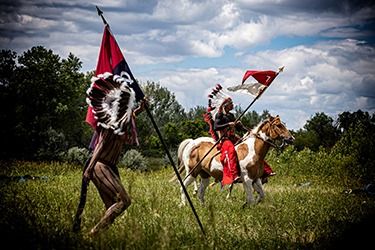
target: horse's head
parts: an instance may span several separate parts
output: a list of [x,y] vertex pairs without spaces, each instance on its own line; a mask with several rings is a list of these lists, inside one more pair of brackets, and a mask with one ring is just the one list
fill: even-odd
[[274,117],[270,115],[268,115],[268,120],[264,127],[265,131],[266,134],[274,140],[282,141],[282,145],[279,147],[282,147],[285,143],[288,144],[292,143],[295,139],[291,134],[284,124],[281,121],[279,116]]

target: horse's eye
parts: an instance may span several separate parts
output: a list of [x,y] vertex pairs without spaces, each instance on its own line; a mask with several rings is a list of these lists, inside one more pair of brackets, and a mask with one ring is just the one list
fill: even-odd
[[282,128],[282,125],[280,124],[277,125],[278,128]]

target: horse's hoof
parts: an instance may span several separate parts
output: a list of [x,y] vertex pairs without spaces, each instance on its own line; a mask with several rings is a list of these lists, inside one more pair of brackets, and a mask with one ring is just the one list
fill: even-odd
[[179,208],[181,208],[187,205],[183,203],[181,203],[177,206],[179,206]]

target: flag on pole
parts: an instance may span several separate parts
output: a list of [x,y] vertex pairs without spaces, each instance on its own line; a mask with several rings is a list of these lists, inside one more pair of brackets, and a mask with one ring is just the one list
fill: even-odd
[[[144,98],[144,94],[143,93],[131,72],[129,67],[108,25],[106,25],[104,31],[97,66],[95,76],[97,76],[109,72],[115,75],[119,75],[124,78],[125,78],[129,85],[134,91],[136,95],[136,102]],[[89,106],[86,118],[86,122],[87,122],[97,131],[97,119],[94,118],[93,108]]]
[[[246,71],[242,81],[242,84],[236,86],[228,87],[228,90],[234,92],[247,94],[251,95],[255,97],[266,87],[270,85],[273,80],[277,75],[277,73],[273,71]],[[245,81],[251,76],[258,81],[255,83],[245,83]]]

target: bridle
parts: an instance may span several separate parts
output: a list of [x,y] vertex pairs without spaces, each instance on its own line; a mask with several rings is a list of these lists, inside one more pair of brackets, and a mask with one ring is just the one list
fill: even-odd
[[[257,133],[253,133],[251,130],[246,128],[250,133],[255,135],[255,137],[270,145],[272,147],[277,149],[281,149],[285,144],[286,143],[285,140],[284,136],[283,136],[278,132],[273,123],[268,120],[264,122],[258,130],[259,131]],[[281,137],[281,145],[279,146],[269,140],[266,140],[260,136],[259,135],[258,133],[267,123],[270,123],[269,130],[269,137],[271,134],[271,126],[273,130],[276,134],[277,134],[280,139]]]

